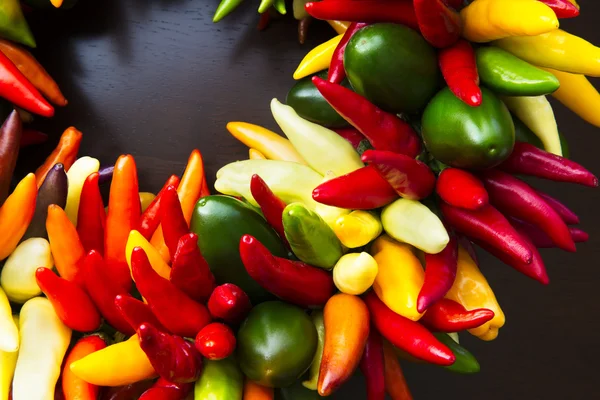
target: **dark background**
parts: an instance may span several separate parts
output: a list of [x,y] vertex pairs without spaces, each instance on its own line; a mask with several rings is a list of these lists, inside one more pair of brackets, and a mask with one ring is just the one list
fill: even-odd
[[[203,153],[211,188],[217,168],[231,161],[247,158],[247,149],[231,137],[224,128],[227,121],[240,120],[277,128],[269,112],[269,99],[276,97],[282,100],[293,83],[292,72],[308,50],[335,34],[325,22],[314,22],[306,45],[299,45],[296,38],[296,23],[291,16],[273,23],[265,33],[256,31],[258,1],[247,1],[239,10],[217,25],[210,21],[219,0],[82,0],[76,8],[68,12],[54,11],[29,17],[38,42],[35,54],[59,83],[70,102],[67,108],[58,110],[54,119],[37,124],[52,137],[47,145],[24,151],[19,160],[19,174],[34,169],[49,153],[66,127],[73,125],[85,132],[81,152],[99,158],[103,164],[113,163],[120,154],[128,152],[135,156],[139,170],[141,190],[156,191],[171,173],[181,173],[191,149],[198,147]],[[543,252],[552,282],[545,288],[487,256],[482,255],[482,268],[507,316],[507,322],[496,341],[485,343],[466,334],[461,335],[461,342],[477,356],[482,366],[481,372],[474,376],[455,375],[441,369],[404,363],[407,379],[416,399],[475,399],[585,399],[600,398],[597,361],[600,357],[600,291],[600,215],[597,211],[600,191],[567,184],[548,184],[540,181],[539,187],[564,201],[580,215],[583,228],[592,235],[589,243],[581,245],[575,255],[552,250]],[[555,109],[560,128],[569,140],[572,158],[600,175],[600,129],[590,126],[559,104]],[[581,4],[583,15],[575,20],[563,21],[564,28],[600,46],[600,2],[583,0]],[[364,399],[366,394],[358,377],[335,398]]]

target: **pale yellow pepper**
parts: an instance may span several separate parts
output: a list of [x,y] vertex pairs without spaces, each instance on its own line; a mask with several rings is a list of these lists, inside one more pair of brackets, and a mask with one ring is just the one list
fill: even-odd
[[[0,350],[0,400],[8,400],[17,361],[18,351],[8,352]],[[16,326],[20,325],[19,324],[19,319],[17,315],[13,315],[13,321]]]
[[15,352],[19,349],[19,335],[17,326],[14,322],[12,315],[12,310],[7,296],[2,288],[0,286],[0,352],[6,352],[10,353]]
[[333,270],[333,279],[336,286],[343,293],[354,295],[359,295],[367,291],[373,284],[378,273],[378,265],[376,260],[369,254],[365,252],[359,253],[351,253],[343,255],[337,262]]
[[333,38],[319,45],[313,49],[303,58],[293,75],[294,80],[298,80],[313,74],[329,68],[334,51],[341,40],[344,34],[339,34]]
[[157,196],[153,193],[149,192],[140,192],[139,194],[141,205],[141,210],[143,213],[152,202],[155,198]]
[[327,21],[332,28],[339,34],[344,34],[350,25],[352,23],[345,21],[331,20],[327,20]]
[[569,73],[547,68],[542,68],[556,76],[560,83],[560,88],[551,95],[586,121],[596,127],[600,127],[600,94],[596,89],[584,75]]
[[600,77],[600,48],[579,37],[559,29],[551,32],[536,36],[510,37],[495,41],[494,44],[528,62],[537,66],[551,68],[562,71],[596,77]]
[[371,212],[362,210],[357,210],[345,215],[339,217],[333,226],[333,230],[344,246],[351,248],[355,248],[363,246],[375,239],[381,234],[383,228],[380,220],[378,216]]
[[414,321],[419,320],[423,314],[417,311],[417,299],[424,281],[424,271],[420,262],[413,252],[412,246],[398,242],[386,235],[382,235],[372,245],[371,252],[378,266],[378,273],[374,282],[373,287],[379,299],[395,312]]
[[67,172],[68,184],[68,191],[65,211],[71,222],[76,226],[82,187],[87,177],[94,172],[98,172],[100,165],[99,160],[88,156],[78,158]]
[[495,314],[494,318],[479,327],[469,330],[470,333],[479,338],[486,341],[494,340],[497,337],[499,329],[505,324],[505,316],[496,299],[494,293],[483,275],[476,264],[464,248],[459,247],[456,278],[452,287],[447,294],[446,297],[459,303],[468,310],[483,308],[491,309]]
[[231,135],[247,146],[260,152],[265,158],[273,160],[289,161],[303,164],[307,164],[294,147],[289,140],[267,129],[260,126],[244,122],[229,122],[226,127]]
[[460,11],[463,24],[463,36],[471,42],[487,42],[511,36],[528,36],[542,34],[559,28],[559,22],[554,12],[546,5],[536,0],[476,0]]
[[249,148],[249,159],[267,159],[264,154],[263,154],[259,151],[253,148]]
[[157,249],[149,242],[136,230],[131,230],[126,245],[126,259],[131,272],[131,257],[134,247],[141,247],[145,252],[154,270],[162,277],[166,279],[170,279],[170,273],[171,269],[161,256]]

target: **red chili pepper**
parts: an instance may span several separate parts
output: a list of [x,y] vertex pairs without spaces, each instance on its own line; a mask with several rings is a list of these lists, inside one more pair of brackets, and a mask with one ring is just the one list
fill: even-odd
[[250,300],[246,293],[240,288],[234,284],[230,283],[226,283],[215,288],[210,297],[208,303],[208,308],[213,319],[220,319],[232,325],[236,325],[242,322],[250,311],[252,307]]
[[444,78],[448,86],[455,96],[468,105],[474,107],[479,106],[482,101],[482,93],[479,87],[479,78],[474,50],[468,41],[461,39],[452,46],[448,48],[441,50],[439,54],[439,63]]
[[54,108],[50,105],[33,85],[19,70],[7,56],[0,52],[0,97],[4,98],[19,107],[36,114],[46,117],[52,117],[54,114]]
[[423,325],[432,331],[443,332],[458,332],[470,329],[476,328],[491,320],[495,315],[493,311],[485,308],[475,309],[467,311],[462,305],[452,300],[443,298],[436,302],[429,307],[424,315],[420,320]]
[[516,142],[512,154],[498,168],[506,172],[513,174],[526,175],[533,176],[559,182],[570,182],[592,187],[598,187],[598,178],[578,163],[565,158],[545,151],[525,142]]
[[346,46],[354,34],[359,30],[368,25],[367,23],[361,22],[352,22],[344,34],[341,40],[334,51],[328,72],[328,81],[332,83],[339,84],[343,81],[346,76],[344,65],[344,55]]
[[446,366],[453,364],[455,360],[455,356],[450,349],[436,339],[434,335],[423,326],[417,322],[408,319],[390,310],[377,296],[374,291],[370,291],[364,298],[366,304],[370,312],[371,320],[379,332],[392,344],[415,357],[434,364]]
[[500,211],[505,215],[509,215],[534,224],[547,233],[550,238],[562,249],[573,252],[577,249],[571,237],[567,226],[553,208],[546,203],[529,185],[507,173],[497,170],[490,170],[482,173],[482,178],[485,186],[490,196],[491,203]]
[[527,264],[531,262],[533,257],[532,252],[527,244],[499,211],[492,206],[488,205],[476,211],[463,209],[451,206],[443,202],[440,202],[440,209],[447,223],[456,230],[469,238],[473,241],[484,242],[504,253],[519,262]]
[[149,305],[156,318],[172,333],[185,337],[194,337],[206,325],[210,322],[210,316],[205,306],[194,301],[170,281],[163,278],[153,269],[144,250],[139,247],[135,247],[132,253],[131,260],[133,276],[138,289]]
[[387,0],[366,0],[358,1],[336,0],[328,0],[323,2],[310,2],[305,5],[305,9],[312,17],[322,20],[334,20],[356,22],[389,22],[401,24],[417,30],[419,29],[414,9],[412,3],[407,1]]
[[268,223],[272,226],[279,235],[281,239],[289,249],[289,244],[285,235],[282,218],[283,211],[287,205],[275,195],[263,179],[255,173],[251,178],[250,186],[251,194],[260,207],[263,214]]
[[[509,218],[511,222],[520,233],[528,237],[532,242],[536,248],[553,248],[557,247],[550,237],[543,231],[534,225],[515,218]],[[569,227],[569,232],[573,241],[577,243],[585,242],[589,240],[589,235],[584,231],[574,227]]]
[[195,341],[195,345],[198,351],[206,358],[213,360],[219,360],[229,357],[235,349],[236,345],[236,338],[231,328],[224,324],[220,323],[211,323],[204,327],[197,335]]
[[163,332],[169,332],[158,320],[148,305],[144,302],[140,301],[129,295],[122,295],[120,294],[115,297],[114,302],[115,306],[125,321],[127,321],[131,328],[136,331],[144,322],[152,325]]
[[82,188],[77,219],[77,231],[82,244],[86,253],[91,250],[95,250],[102,254],[104,250],[104,238],[106,223],[106,214],[99,186],[99,173],[92,173],[85,180]]
[[367,400],[385,400],[385,389],[384,358],[383,349],[383,342],[380,334],[374,329],[370,329],[367,341],[359,366],[363,375],[365,376],[367,393]]
[[[312,81],[326,101],[347,121],[364,135],[376,150],[386,150],[407,155],[413,158],[421,152],[421,142],[417,135],[410,125],[393,114],[382,110],[357,93],[340,85],[329,82],[314,75]],[[369,1],[357,1],[355,2],[343,2],[347,5],[369,3]],[[318,4],[329,4],[332,0]]]
[[170,186],[178,187],[180,179],[175,175],[171,175],[163,187],[141,216],[138,225],[137,230],[149,241],[160,224],[162,198],[166,189]]
[[324,305],[333,294],[336,289],[331,274],[322,269],[314,267],[302,262],[289,260],[272,255],[268,249],[255,238],[249,235],[244,235],[240,241],[240,256],[248,274],[265,289],[283,300],[303,307],[320,306]]
[[83,289],[75,283],[59,277],[50,269],[42,267],[36,270],[35,276],[38,285],[51,303],[57,315],[65,325],[74,330],[81,332],[90,332],[96,330],[101,324],[100,316],[93,302]]
[[417,300],[417,310],[421,313],[428,309],[431,305],[443,298],[453,285],[456,275],[457,270],[458,244],[456,237],[450,233],[450,240],[442,252],[435,254],[425,254],[425,261],[426,265],[425,274],[425,279]]
[[559,215],[564,222],[569,225],[574,224],[579,224],[580,221],[578,216],[571,210],[565,205],[556,199],[545,193],[538,190],[535,192],[547,202]]
[[442,200],[451,205],[456,207],[474,210],[481,208],[489,203],[488,194],[480,180],[471,173],[461,169],[448,167],[444,169],[439,175],[436,184],[436,191]]
[[346,127],[344,128],[337,128],[333,129],[337,134],[345,139],[356,149],[358,149],[362,141],[366,139],[363,134],[359,132],[356,128],[352,127]]
[[557,17],[562,19],[569,18],[577,17],[581,11],[577,8],[574,4],[567,0],[538,0],[550,7],[555,13]]
[[313,190],[312,196],[314,200],[320,203],[341,208],[366,210],[380,208],[390,203],[399,197],[397,193],[379,173],[373,166],[366,166],[350,173],[327,181],[323,183]]
[[162,195],[161,225],[163,230],[164,240],[172,260],[176,252],[180,238],[189,233],[189,228],[184,216],[175,186],[168,186]]
[[161,377],[156,382],[153,386],[142,394],[139,400],[183,400],[191,393],[194,387],[194,383],[176,383],[170,382]]
[[63,163],[65,171],[68,171],[76,159],[82,139],[82,133],[73,127],[69,127],[62,134],[56,147],[39,168],[35,172],[38,189],[43,182],[48,172],[58,163]]
[[137,330],[141,348],[147,356],[155,370],[161,377],[170,382],[181,383],[187,383],[192,382],[198,379],[202,370],[202,360],[201,356],[192,343],[187,341],[181,337],[168,334],[160,331],[150,324],[144,323]]
[[197,244],[198,240],[198,236],[193,233],[188,233],[180,238],[178,244],[177,249],[173,257],[173,261],[170,276],[170,281],[177,287],[192,299],[201,303],[205,303],[212,293],[215,286],[215,279],[210,269],[208,264],[202,255]]
[[439,48],[445,48],[451,46],[459,40],[462,32],[462,22],[459,13],[449,7],[441,0],[413,0],[414,9],[419,27],[422,35],[432,46]]
[[373,150],[367,150],[361,156],[362,161],[374,166],[380,174],[394,189],[401,197],[414,200],[419,200],[428,197],[434,189],[436,178],[430,168],[425,164],[413,158],[400,154],[389,151]]
[[0,205],[4,203],[9,194],[10,186],[17,160],[21,143],[22,129],[22,123],[17,111],[13,110],[0,127]]
[[461,9],[464,4],[464,0],[444,0],[444,3],[450,7],[455,8],[453,9],[457,10]]
[[20,146],[21,148],[44,143],[48,140],[48,135],[42,132],[32,129],[23,129],[21,137]]

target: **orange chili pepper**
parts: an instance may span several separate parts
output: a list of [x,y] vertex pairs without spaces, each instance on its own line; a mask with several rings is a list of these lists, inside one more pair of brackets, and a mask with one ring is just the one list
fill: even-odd
[[260,385],[259,384],[248,379],[245,379],[243,391],[243,400],[274,400],[274,389]]
[[46,221],[46,227],[55,265],[61,277],[67,280],[79,283],[84,282],[80,274],[81,268],[81,263],[85,256],[85,251],[75,227],[68,217],[65,211],[58,205],[53,204],[48,207],[48,213]]
[[54,104],[58,106],[66,106],[68,102],[62,93],[58,85],[43,67],[30,52],[14,43],[0,38],[0,51],[13,62],[20,72],[32,83],[35,88]]
[[384,364],[385,383],[386,391],[393,400],[412,400],[413,398],[407,384],[402,370],[393,346],[388,342],[385,339],[383,344],[384,358]]
[[116,162],[111,183],[106,222],[105,239],[105,249],[104,253],[110,275],[126,292],[130,290],[132,282],[130,272],[126,260],[126,246],[130,231],[136,229],[141,215],[141,207],[139,195],[137,171],[134,159],[131,155],[122,155]]
[[351,377],[360,362],[369,334],[369,312],[365,303],[357,296],[341,293],[333,296],[326,303],[324,310],[324,316],[325,336],[323,354],[320,367],[318,385],[318,393],[322,396],[329,396]]
[[211,194],[210,191],[207,181],[205,176],[204,176],[200,193],[200,198],[208,196]]
[[21,180],[12,193],[6,200],[0,209],[0,261],[6,258],[13,252],[26,230],[34,214],[37,195],[37,188],[35,175],[31,173]]
[[62,387],[65,400],[96,400],[98,396],[99,387],[91,384],[79,378],[71,371],[70,366],[73,362],[77,361],[94,352],[104,349],[107,345],[103,339],[96,335],[92,335],[80,339],[72,349],[69,354],[64,364],[62,375]]
[[36,170],[35,175],[38,187],[39,188],[43,182],[49,170],[57,163],[62,163],[66,172],[76,160],[82,138],[82,133],[73,127],[69,127],[64,132],[61,137],[57,146],[40,167]]

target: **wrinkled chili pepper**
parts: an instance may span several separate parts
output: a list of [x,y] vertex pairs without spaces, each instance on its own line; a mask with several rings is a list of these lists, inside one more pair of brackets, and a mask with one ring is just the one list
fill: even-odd
[[279,198],[275,195],[263,179],[259,175],[255,174],[251,177],[250,190],[253,197],[260,207],[263,215],[269,224],[273,227],[289,249],[289,244],[285,235],[282,217],[286,204]]
[[187,398],[188,394],[192,392],[194,385],[193,383],[177,383],[171,382],[161,377],[155,382],[153,386],[142,394],[139,398],[139,400],[183,400]]
[[11,182],[18,157],[22,133],[22,123],[17,111],[13,110],[0,127],[0,205],[5,201],[8,196]]
[[440,51],[439,56],[440,69],[447,84],[455,96],[467,104],[473,107],[479,106],[482,101],[482,93],[479,84],[479,77],[477,69],[476,58],[475,53],[470,43],[464,39],[458,41],[452,46]]
[[393,400],[411,400],[413,399],[405,379],[402,369],[398,360],[398,357],[392,345],[388,341],[383,341],[385,387],[388,394]]
[[334,292],[335,288],[331,274],[319,268],[313,267],[302,262],[289,260],[278,257],[272,255],[269,250],[256,239],[249,235],[244,235],[240,241],[240,256],[249,275],[267,290],[285,301],[305,307],[324,305]]
[[298,40],[300,44],[304,44],[306,40],[308,34],[308,30],[310,25],[312,21],[312,17],[308,16],[298,21]]
[[359,132],[356,128],[352,127],[347,127],[345,128],[337,128],[333,129],[336,133],[345,139],[356,149],[358,149],[362,141],[366,139],[363,134]]
[[48,207],[46,225],[48,236],[54,259],[55,265],[61,277],[79,284],[83,282],[84,274],[81,270],[82,261],[86,254],[78,235],[75,227],[68,218],[66,212],[57,205],[53,204]]
[[86,178],[82,188],[77,219],[77,231],[82,245],[85,251],[96,250],[102,255],[104,251],[104,239],[106,223],[106,214],[99,186],[99,173],[93,173]]
[[375,329],[371,328],[369,334],[359,366],[362,373],[365,377],[367,394],[367,400],[384,400],[386,391],[385,386],[384,360],[383,347],[383,341],[379,332]]
[[459,40],[462,30],[462,22],[459,13],[445,4],[444,0],[414,0],[413,3],[416,17],[420,31],[424,38],[433,46],[439,48],[446,48],[454,44]]
[[132,297],[133,296],[118,294],[120,295],[115,296],[114,303],[116,308],[125,321],[127,321],[131,328],[136,331],[142,323],[147,323],[164,332],[168,332],[168,330],[161,324],[153,313],[149,305]]
[[578,8],[568,0],[538,0],[545,4],[553,10],[556,15],[558,19],[572,18],[577,17],[580,13]]
[[20,146],[21,148],[44,143],[48,140],[48,135],[44,133],[37,130],[31,129],[24,129],[22,132]]
[[482,173],[482,178],[485,186],[490,196],[490,202],[500,211],[506,215],[510,215],[531,223],[539,227],[546,232],[559,247],[564,250],[573,252],[576,250],[575,245],[570,236],[567,225],[563,222],[559,215],[527,184],[509,174],[496,170],[490,170]]
[[157,195],[154,199],[142,214],[139,221],[137,230],[149,241],[160,224],[162,198],[167,187],[171,186],[178,187],[180,180],[176,175],[171,175]]
[[578,216],[564,204],[549,195],[538,190],[535,192],[549,204],[560,216],[566,224],[578,224],[580,221]]
[[436,178],[430,168],[425,164],[411,157],[389,151],[377,150],[368,150],[363,153],[361,158],[363,162],[373,165],[401,197],[413,200],[419,200],[428,197],[434,189]]
[[158,320],[170,331],[177,335],[188,337],[193,337],[206,325],[210,322],[210,315],[205,306],[194,301],[167,279],[162,278],[152,267],[143,248],[135,247],[132,253],[131,260],[133,277],[140,292],[147,302]]
[[467,311],[461,304],[449,299],[443,298],[432,304],[427,310],[420,322],[426,327],[432,331],[445,332],[457,332],[478,327],[494,318],[494,311],[485,308],[473,309]]
[[216,319],[220,319],[230,324],[235,325],[240,324],[247,315],[252,307],[250,300],[246,293],[239,287],[231,283],[226,283],[216,287],[213,291],[208,302],[208,308],[212,317]]
[[367,24],[363,22],[352,22],[344,34],[341,40],[338,44],[333,54],[328,72],[328,81],[332,83],[339,84],[343,81],[346,76],[344,65],[344,55],[346,46],[354,34],[359,30],[366,26]]
[[417,300],[417,312],[424,312],[433,304],[443,298],[453,285],[456,276],[458,251],[458,243],[456,237],[450,233],[450,240],[442,252],[435,254],[425,254],[425,279]]
[[[395,115],[382,110],[357,93],[340,85],[334,84],[324,80],[315,75],[312,80],[319,91],[331,106],[345,119],[366,137],[376,150],[386,150],[407,155],[412,158],[417,156],[421,149],[421,143],[417,135],[408,123],[403,121]],[[361,1],[344,4],[366,3],[370,1]]]
[[5,259],[14,251],[32,219],[35,211],[35,206],[37,195],[36,180],[34,174],[29,174],[22,179],[0,208],[0,231],[2,234],[0,237],[0,260]]
[[316,19],[327,20],[335,20],[355,22],[391,22],[405,25],[416,30],[420,29],[419,28],[412,2],[406,1],[384,0],[366,0],[349,2],[345,0],[329,0],[325,2],[311,2],[306,4],[305,8],[308,13]]
[[443,201],[455,207],[463,208],[473,210],[479,209],[489,203],[489,199],[488,194],[480,180],[469,172],[458,168],[445,168],[439,175],[436,184],[436,192]]
[[202,255],[197,244],[198,242],[198,236],[193,233],[188,233],[180,238],[178,244],[177,249],[173,257],[173,261],[170,276],[170,281],[192,299],[201,303],[205,303],[209,298],[215,286],[215,278],[211,271],[207,262]]
[[46,159],[42,165],[36,170],[35,174],[38,187],[42,184],[49,170],[58,163],[63,163],[65,171],[68,171],[76,159],[82,139],[82,133],[73,127],[70,127],[65,130],[61,136],[58,144],[51,154]]
[[91,335],[79,339],[68,354],[63,367],[61,379],[61,385],[64,396],[64,400],[97,400],[100,388],[98,386],[87,383],[73,374],[70,368],[71,364],[94,352],[104,349],[107,345],[104,339],[97,335]]
[[174,186],[168,186],[163,193],[162,205],[161,206],[162,210],[161,225],[163,232],[165,243],[168,248],[171,260],[177,250],[179,239],[190,231],[182,211],[181,204],[178,197],[176,189]]
[[[557,246],[545,232],[536,226],[521,220],[514,218],[509,218],[512,225],[522,234],[529,238],[536,248],[555,248]],[[584,231],[574,227],[569,227],[569,232],[572,240],[576,243],[585,242],[589,240],[589,235]]]
[[210,323],[203,328],[198,334],[195,339],[195,345],[198,351],[205,357],[211,360],[219,360],[229,357],[235,349],[236,345],[236,339],[233,331],[227,325],[220,323]]
[[202,370],[202,359],[200,354],[191,342],[187,341],[181,337],[168,334],[160,331],[149,323],[144,323],[137,328],[141,348],[146,354],[156,372],[163,378],[168,381],[178,383],[187,383],[192,382],[198,379]]

